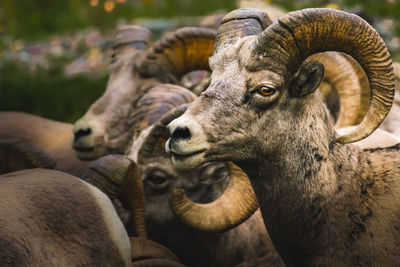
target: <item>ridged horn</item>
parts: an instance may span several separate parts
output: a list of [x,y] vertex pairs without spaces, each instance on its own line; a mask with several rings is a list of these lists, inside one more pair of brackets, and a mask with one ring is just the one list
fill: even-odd
[[145,55],[140,65],[139,70],[143,77],[155,76],[165,82],[178,82],[182,76],[191,71],[198,70],[209,70],[208,59],[212,54],[216,32],[212,29],[197,27],[185,27],[164,35],[161,39],[155,42]]
[[[361,67],[353,58],[342,53],[330,51],[330,52],[319,53],[312,55],[307,59],[311,60],[315,60],[320,62],[324,65],[325,73],[323,81],[330,85],[329,90],[335,90],[339,97],[340,108],[338,118],[335,125],[336,128],[340,128],[359,124],[364,116],[369,105],[370,93],[368,80],[364,72]],[[325,95],[330,92],[324,91],[323,86],[320,86],[320,90],[323,95]]]
[[130,210],[131,214],[127,229],[130,235],[141,237],[146,237],[145,214],[145,205],[143,185],[141,180],[141,176],[138,168],[134,162],[124,155],[107,155],[97,160],[90,165],[87,172],[82,177],[82,179],[97,187],[107,195],[111,200],[116,199],[120,200],[125,209]]
[[183,223],[197,230],[209,232],[222,232],[233,228],[245,221],[258,209],[258,203],[255,194],[248,178],[242,170],[232,163],[230,163],[231,169],[229,185],[221,196],[212,203],[202,204],[195,203],[187,198],[183,189],[174,189],[169,200],[172,211]]
[[177,118],[183,114],[186,110],[189,102],[185,103],[187,104],[183,104],[171,110],[160,119],[152,128],[141,145],[140,146],[137,157],[139,164],[144,164],[145,159],[151,158],[155,155],[163,155],[167,156],[165,149],[165,144],[168,139],[170,135],[166,127],[171,121]]
[[266,13],[258,9],[248,8],[240,8],[242,9],[237,9],[227,14],[222,20],[217,33],[214,49],[214,53],[217,53],[220,48],[227,45],[235,43],[238,39],[246,36],[255,35],[259,34],[271,24],[272,24],[272,21]]
[[56,161],[53,157],[36,147],[26,141],[10,139],[4,139],[0,141],[0,174],[4,174],[10,172],[26,169],[37,168],[42,168],[53,169],[56,165]]
[[192,102],[197,97],[192,92],[183,87],[171,84],[160,84],[150,89],[145,95],[143,95],[137,103],[135,110],[131,117],[132,123],[129,125],[133,125],[133,141],[135,141],[142,131],[157,122],[167,113],[174,108],[183,104]]
[[282,71],[287,77],[294,74],[306,58],[314,53],[328,51],[340,51],[352,56],[362,67],[368,77],[371,91],[371,98],[368,110],[362,121],[352,133],[336,138],[339,143],[348,143],[358,141],[370,135],[380,124],[385,118],[391,107],[394,95],[394,77],[391,57],[383,41],[377,32],[365,21],[356,15],[332,9],[315,8],[317,9],[308,9],[292,12],[275,22],[259,35],[253,47],[250,66],[255,69],[261,67],[261,61],[265,63],[264,58],[272,64],[280,67],[273,66],[275,70]]
[[133,50],[141,50],[147,48],[152,42],[152,37],[151,32],[147,29],[139,26],[133,25],[126,25],[118,27],[112,40],[112,46],[113,52],[111,56],[111,61],[115,60],[117,56],[127,53],[131,52]]

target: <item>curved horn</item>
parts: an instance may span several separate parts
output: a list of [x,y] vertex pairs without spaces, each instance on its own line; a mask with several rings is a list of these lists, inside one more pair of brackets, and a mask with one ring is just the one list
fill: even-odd
[[112,46],[113,52],[111,56],[111,61],[116,60],[116,57],[123,54],[132,52],[130,50],[139,50],[144,49],[149,46],[152,42],[152,37],[151,32],[147,29],[139,26],[133,25],[126,25],[118,27],[112,40]]
[[[331,52],[318,53],[311,56],[307,59],[319,61],[324,65],[325,73],[323,81],[329,84],[336,91],[339,96],[340,109],[338,118],[334,127],[339,128],[359,124],[364,116],[369,105],[370,93],[368,80],[360,65],[351,57],[342,53],[330,51]],[[322,94],[326,95],[328,92],[321,90]]]
[[245,36],[256,35],[260,33],[270,25],[272,21],[266,13],[258,9],[246,8],[240,8],[242,9],[237,9],[227,14],[222,20],[216,37],[214,49],[215,54],[219,49],[219,48],[228,44],[233,44],[240,38]]
[[145,204],[143,186],[140,173],[136,164],[127,157],[123,155],[108,155],[99,159],[90,165],[88,170],[82,177],[82,179],[97,187],[107,195],[112,200],[116,198],[119,199],[124,207],[132,212],[130,218],[127,228],[130,234],[141,237],[146,237],[145,216]]
[[209,70],[208,59],[212,54],[212,50],[216,32],[210,29],[198,27],[185,27],[164,35],[161,39],[154,43],[153,45],[145,55],[142,62],[140,63],[139,72],[145,77],[156,76],[165,82],[178,82],[183,75],[194,70]]
[[26,141],[10,139],[4,139],[0,141],[0,174],[2,174],[19,170],[35,168],[44,168],[53,169],[56,165],[56,161],[53,157],[34,146]]
[[232,229],[246,220],[258,209],[258,203],[255,194],[248,178],[241,169],[232,163],[230,163],[231,167],[231,179],[229,185],[221,196],[214,202],[206,204],[201,204],[195,203],[186,197],[184,190],[180,189],[174,190],[170,198],[170,205],[173,212],[182,222],[191,227],[201,231],[214,232],[220,232]]
[[155,124],[147,135],[144,141],[140,145],[137,158],[139,164],[144,164],[143,160],[150,158],[154,155],[163,155],[167,156],[165,149],[165,143],[168,139],[170,135],[165,126],[174,119],[182,115],[186,111],[188,104],[182,104],[169,112],[165,115]]
[[346,135],[338,137],[337,141],[341,143],[348,143],[360,140],[368,136],[376,129],[386,116],[390,109],[394,95],[394,75],[390,55],[383,41],[377,32],[365,21],[356,15],[332,9],[304,9],[304,10],[292,12],[275,22],[259,35],[254,45],[251,58],[253,67],[259,67],[261,59],[266,58],[282,68],[274,66],[276,70],[284,72],[286,77],[290,74],[295,73],[306,58],[314,53],[326,51],[336,51],[343,52],[355,58],[362,67],[367,75],[371,90],[371,96],[370,105],[366,115],[354,131]]
[[135,141],[142,131],[157,122],[168,112],[172,109],[183,104],[192,102],[197,96],[185,88],[177,85],[169,84],[160,84],[150,89],[145,95],[144,94],[136,104],[136,108],[130,119],[133,131],[133,141]]

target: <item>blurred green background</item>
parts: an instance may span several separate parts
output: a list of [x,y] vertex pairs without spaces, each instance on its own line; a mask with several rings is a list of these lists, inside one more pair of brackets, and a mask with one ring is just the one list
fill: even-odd
[[150,28],[157,39],[164,31],[187,25],[197,25],[201,18],[209,14],[227,12],[240,6],[259,3],[270,4],[288,11],[309,7],[335,7],[363,15],[383,36],[392,54],[393,60],[400,61],[400,0],[338,0],[334,1],[286,0],[261,0],[257,1],[215,0],[73,0],[65,1],[43,0],[0,0],[0,110],[20,110],[62,121],[73,122],[82,115],[87,109],[105,90],[107,79],[107,67],[110,45],[109,41],[116,26],[123,24],[138,24]]

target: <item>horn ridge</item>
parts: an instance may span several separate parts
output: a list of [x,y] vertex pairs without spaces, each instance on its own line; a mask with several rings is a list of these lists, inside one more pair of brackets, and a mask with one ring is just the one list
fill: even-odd
[[172,193],[169,200],[171,209],[175,215],[185,224],[200,231],[213,232],[220,232],[232,229],[248,219],[258,208],[258,203],[248,177],[243,172],[241,169],[232,163],[230,163],[231,169],[231,179],[225,191],[218,199],[213,202],[205,204],[196,203],[187,198],[183,189],[175,189]]
[[237,39],[245,36],[256,35],[260,33],[270,25],[272,24],[272,21],[266,13],[261,10],[252,8],[241,8],[230,12],[222,19],[216,38],[214,49],[214,53],[217,53],[221,47],[226,45],[235,43]]
[[140,26],[134,25],[124,25],[118,27],[114,36],[112,40],[112,48],[115,50],[121,47],[134,44],[134,48],[141,49],[147,46],[151,43],[151,32],[147,29]]
[[[166,73],[172,74],[175,80],[179,80],[183,75],[191,71],[200,69],[209,70],[208,59],[212,53],[216,31],[211,29],[198,27],[185,27],[172,32],[165,34],[160,40],[156,41],[146,54],[141,64],[141,74],[145,76],[167,76],[165,80],[167,83],[171,78]],[[155,63],[162,66],[155,67]]]

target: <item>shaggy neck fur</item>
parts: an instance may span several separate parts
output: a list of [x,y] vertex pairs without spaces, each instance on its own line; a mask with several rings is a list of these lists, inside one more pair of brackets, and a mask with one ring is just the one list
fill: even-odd
[[[287,130],[288,135],[283,138],[281,149],[273,155],[257,155],[257,161],[237,163],[249,176],[257,197],[265,223],[276,249],[288,266],[372,266],[382,266],[386,264],[400,262],[400,202],[400,160],[398,148],[377,149],[373,154],[370,150],[363,151],[352,145],[343,145],[335,142],[333,129],[326,119],[326,114],[321,104],[309,106],[303,115],[306,120],[293,126],[297,130]],[[393,239],[392,243],[385,239],[389,236]],[[299,129],[300,125],[306,126]]]

